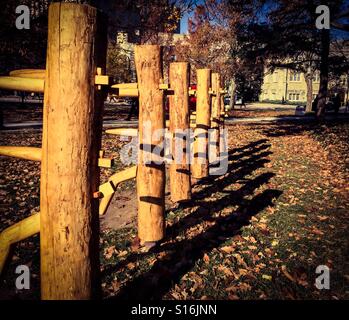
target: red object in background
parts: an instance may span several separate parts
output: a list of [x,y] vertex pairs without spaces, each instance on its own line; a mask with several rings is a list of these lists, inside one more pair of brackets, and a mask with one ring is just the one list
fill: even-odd
[[[195,95],[191,95],[193,96],[189,96],[189,110],[192,111],[196,111],[196,105],[197,99]],[[166,112],[169,112],[169,100],[166,96],[165,107]],[[195,84],[194,84],[190,86],[190,90],[195,90],[197,89],[197,85]]]
[[[189,99],[189,110],[192,111],[196,111],[196,105],[197,99],[195,95],[194,96],[190,96]],[[190,86],[190,90],[195,90],[197,89],[197,85],[195,84],[194,84]]]

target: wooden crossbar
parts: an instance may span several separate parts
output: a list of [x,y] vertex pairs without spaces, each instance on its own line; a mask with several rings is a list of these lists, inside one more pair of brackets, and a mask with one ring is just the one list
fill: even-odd
[[29,78],[17,77],[10,76],[6,76],[4,77],[0,77],[0,89],[9,90],[16,90],[21,91],[36,92],[43,93],[44,91],[44,80],[42,79]]
[[0,276],[9,254],[11,245],[23,240],[36,234],[40,232],[40,215],[41,214],[37,213],[11,226],[0,233]]
[[26,160],[41,161],[42,153],[42,152],[41,148],[32,147],[12,146],[0,146],[0,155],[8,156],[13,157],[24,159]]
[[[109,178],[108,181],[112,183],[115,189],[117,188],[119,184],[126,181],[131,179],[136,178],[137,172],[137,166],[133,166],[122,171],[116,173]],[[115,193],[113,193],[109,194],[103,195],[103,198],[101,200],[99,207],[99,214],[103,216],[106,212],[109,206],[111,201],[114,194]]]
[[27,78],[38,79],[45,79],[45,74],[46,70],[44,69],[18,69],[20,70],[15,70],[10,72],[9,75],[13,77]]

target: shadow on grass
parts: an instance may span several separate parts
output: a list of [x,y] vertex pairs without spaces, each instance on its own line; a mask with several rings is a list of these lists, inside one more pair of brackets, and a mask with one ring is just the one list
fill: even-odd
[[339,118],[337,119],[329,120],[325,120],[320,123],[315,120],[305,123],[285,122],[281,124],[280,123],[272,124],[269,123],[267,126],[264,124],[250,124],[251,127],[258,129],[260,128],[263,134],[264,134],[268,137],[273,137],[290,136],[299,135],[307,133],[318,135],[326,134],[326,132],[330,130],[334,130],[338,126],[340,126],[344,124],[348,124],[348,119],[343,119]]
[[[232,162],[226,175],[218,177],[214,177],[198,182],[203,185],[203,189],[193,194],[193,201],[182,205],[178,208],[199,207],[192,212],[167,228],[167,235],[165,241],[174,240],[177,235],[205,221],[213,223],[206,230],[190,239],[166,242],[162,245],[153,249],[147,253],[132,254],[123,261],[104,270],[104,276],[107,276],[118,268],[122,267],[129,263],[140,259],[154,253],[167,252],[166,258],[155,262],[151,269],[132,280],[122,288],[117,296],[110,298],[123,300],[130,299],[138,299],[157,300],[162,298],[171,288],[174,284],[179,282],[183,275],[192,269],[197,261],[207,253],[220,246],[228,239],[240,234],[242,227],[250,224],[250,219],[265,208],[273,205],[273,200],[281,195],[283,191],[272,189],[268,189],[251,199],[247,199],[261,186],[267,184],[274,174],[270,172],[264,173],[252,179],[246,177],[270,161],[265,158],[272,153],[267,151],[270,146],[267,140],[263,139],[231,151],[229,157]],[[238,208],[225,216],[214,217],[214,213],[233,206]],[[237,190],[226,191],[225,188],[238,181],[242,186]],[[218,192],[222,196],[218,199],[214,198],[207,201],[201,200]]]

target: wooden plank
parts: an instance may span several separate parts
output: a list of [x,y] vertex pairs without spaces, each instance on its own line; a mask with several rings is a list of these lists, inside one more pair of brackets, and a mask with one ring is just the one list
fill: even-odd
[[40,148],[32,147],[12,146],[0,146],[0,155],[14,157],[27,160],[40,161],[41,161],[42,153],[42,149]]
[[114,129],[109,129],[105,131],[108,134],[123,136],[136,137],[138,136],[138,129],[134,128],[116,128]]
[[0,276],[4,266],[9,255],[11,245],[23,240],[34,235],[35,234],[40,232],[40,215],[41,214],[37,213],[11,226],[0,233]]
[[120,84],[115,84],[111,86],[111,88],[118,89],[138,89],[138,83],[122,83]]
[[123,89],[117,89],[115,93],[116,96],[121,97],[138,97],[139,95],[139,90],[137,89],[121,88]]
[[9,73],[10,76],[15,77],[25,78],[40,79],[45,79],[45,74],[46,70],[44,69],[20,69],[18,70],[14,70]]
[[41,93],[44,92],[44,80],[42,79],[26,78],[19,77],[5,76],[4,77],[0,77],[0,89],[7,90],[16,90],[20,91],[37,92]]
[[[136,178],[137,172],[137,166],[133,166],[122,171],[116,173],[109,178],[108,181],[112,183],[116,189],[120,183],[124,182],[131,179]],[[100,202],[99,209],[99,215],[104,215],[106,212],[109,206],[111,201],[114,194],[114,193],[115,192],[107,194],[103,194],[103,197]]]

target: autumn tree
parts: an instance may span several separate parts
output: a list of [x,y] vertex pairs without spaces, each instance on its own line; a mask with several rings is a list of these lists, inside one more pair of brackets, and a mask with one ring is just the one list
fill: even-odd
[[[231,27],[233,23],[228,17],[218,16],[222,11],[222,3],[216,1],[212,1],[201,5],[197,5],[194,12],[193,17],[188,20],[188,34],[184,40],[178,41],[175,45],[175,56],[178,61],[186,61],[190,62],[193,70],[200,68],[211,68],[214,72],[219,72],[224,80],[230,79],[233,72],[233,67],[231,50],[234,40],[234,33]],[[195,81],[195,72],[193,72],[193,78]],[[214,6],[217,10],[213,10]],[[215,12],[215,16],[211,13]]]
[[316,70],[320,70],[320,87],[318,97],[317,115],[320,116],[324,113],[328,88],[329,67],[334,59],[333,55],[330,57],[330,44],[333,38],[333,33],[326,29],[319,30],[316,26],[316,20],[318,16],[316,9],[319,5],[324,4],[330,8],[331,16],[335,22],[343,7],[344,1],[340,0],[324,1],[313,1],[295,0],[291,2],[284,0],[275,0],[270,2],[265,14],[267,18],[263,24],[252,21],[247,28],[247,36],[250,40],[251,47],[246,46],[247,41],[243,41],[246,50],[250,50],[257,56],[261,57],[265,64],[271,69],[278,67],[285,67],[295,71],[299,71],[304,73],[307,85],[307,111],[311,111],[312,95],[312,81]]

